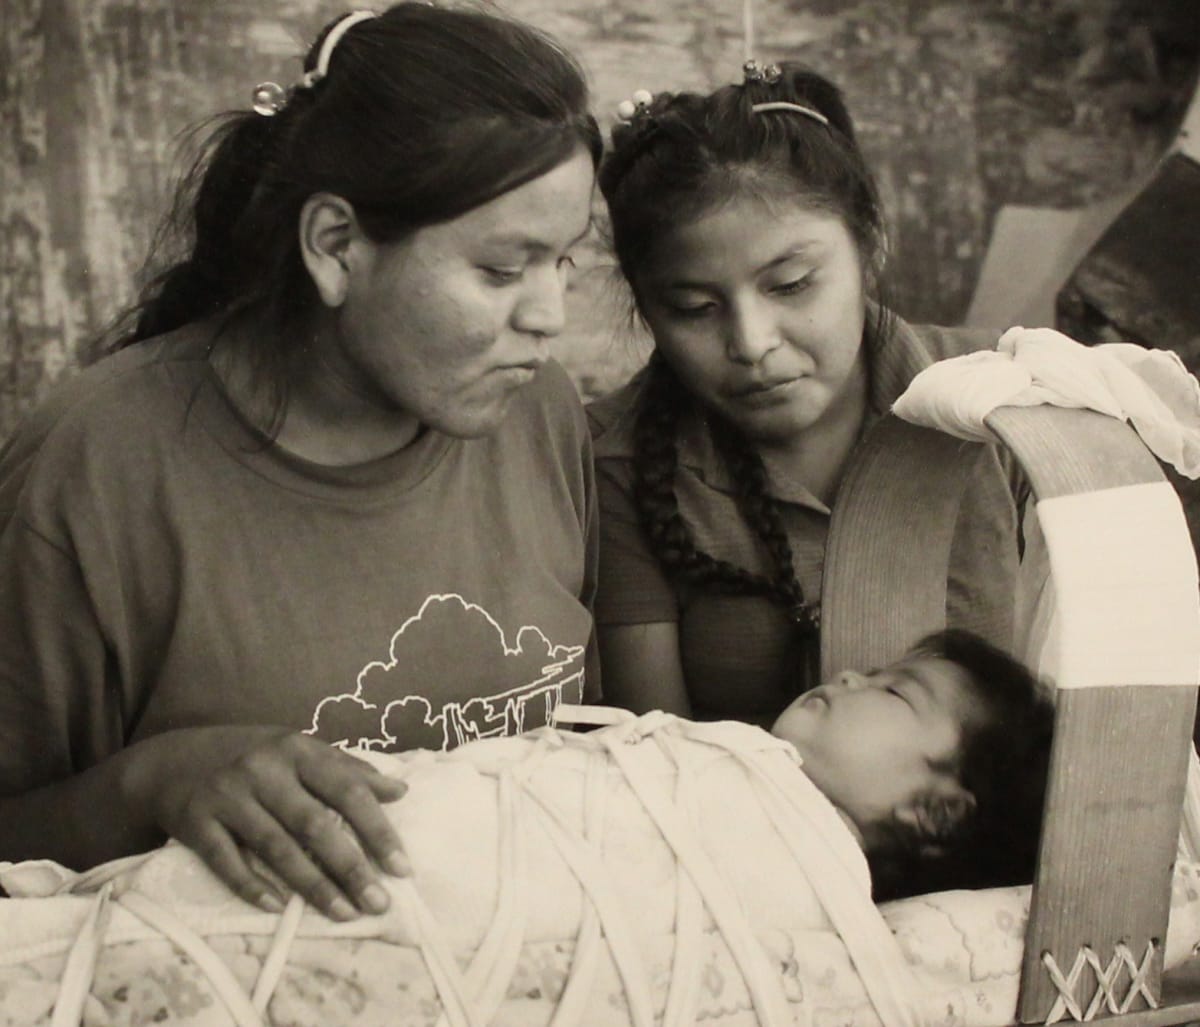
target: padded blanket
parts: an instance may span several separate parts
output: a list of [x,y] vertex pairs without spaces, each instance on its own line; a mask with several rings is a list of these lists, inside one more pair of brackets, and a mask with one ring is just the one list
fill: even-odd
[[[293,901],[281,917],[262,913],[227,891],[190,852],[177,844],[78,876],[49,863],[0,866],[0,884],[19,897],[0,902],[0,1025],[288,1025],[648,1024],[1004,1024],[1014,1016],[1028,888],[946,893],[874,907],[865,860],[839,815],[806,778],[793,748],[743,723],[696,724],[654,713],[585,735],[545,728],[524,737],[478,742],[450,752],[369,758],[410,783],[406,797],[388,808],[415,866],[412,879],[386,879],[393,901],[387,914],[338,925]],[[1178,864],[1166,963],[1179,962],[1200,936],[1200,866]]]

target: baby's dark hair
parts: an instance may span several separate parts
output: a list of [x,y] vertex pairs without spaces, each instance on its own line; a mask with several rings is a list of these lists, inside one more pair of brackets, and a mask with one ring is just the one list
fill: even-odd
[[951,628],[922,638],[910,651],[911,655],[940,658],[955,664],[967,674],[984,715],[966,728],[959,757],[959,780],[974,802],[954,804],[910,821],[891,820],[880,829],[881,844],[869,852],[876,901],[957,888],[979,888],[1031,883],[1035,869],[1046,788],[1054,714],[1051,695],[1023,663],[971,632]]

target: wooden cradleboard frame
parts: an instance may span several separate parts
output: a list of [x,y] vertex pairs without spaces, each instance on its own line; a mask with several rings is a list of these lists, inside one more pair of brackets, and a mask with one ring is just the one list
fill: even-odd
[[[1200,674],[1200,664],[1184,656],[1186,672],[1167,681],[1115,682],[1059,689],[1048,792],[1022,970],[1018,1017],[1021,1024],[1100,1019],[1122,1027],[1150,1027],[1200,1020],[1200,991],[1168,1008],[1163,1007],[1162,957]],[[918,637],[944,626],[950,541],[969,472],[987,448],[887,416],[870,431],[840,490],[828,540],[822,601],[822,676],[844,667],[879,666],[901,655]],[[1127,424],[1091,411],[1048,407],[998,408],[985,421],[1023,469],[1038,502],[1097,493],[1109,498],[1127,486],[1152,485],[1165,481],[1157,462]],[[1184,616],[1182,650],[1192,651],[1200,626]],[[1111,553],[1097,547],[1092,566],[1101,569],[1111,562]],[[1187,534],[1181,513],[1165,530]],[[1056,550],[1047,537],[1052,564]]]

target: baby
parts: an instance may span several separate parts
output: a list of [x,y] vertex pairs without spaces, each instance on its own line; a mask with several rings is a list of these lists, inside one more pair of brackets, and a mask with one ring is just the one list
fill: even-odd
[[[146,1017],[165,1007],[158,982],[181,972],[178,957],[149,928],[201,953],[218,972],[227,949],[240,975],[188,969],[189,995],[218,990],[228,1003],[249,980],[261,1009],[277,991],[281,1019],[321,981],[321,1002],[341,1000],[324,982],[344,979],[355,1006],[338,1023],[436,1022],[444,1010],[474,1007],[476,1022],[549,1022],[556,1014],[595,1026],[736,1019],[753,1004],[761,1022],[807,1022],[823,1010],[873,1004],[881,1024],[904,1022],[895,1003],[924,1002],[925,991],[907,987],[907,958],[873,901],[921,891],[1029,881],[1036,849],[1051,727],[1051,708],[1024,667],[975,637],[954,631],[929,636],[893,665],[866,673],[847,672],[795,700],[768,731],[742,722],[693,722],[656,711],[583,733],[544,727],[520,736],[477,741],[448,752],[361,755],[409,784],[404,798],[385,807],[412,860],[410,876],[383,878],[392,902],[385,913],[339,923],[293,903],[282,918],[243,903],[192,853],[175,842],[142,858],[96,869],[63,889],[45,888],[46,866],[0,867],[0,883],[37,900],[0,903],[0,1015],[8,971],[48,1010],[58,1002],[63,953],[80,934],[80,894],[111,880],[111,926],[88,936],[93,946],[111,945],[99,959],[94,995],[127,994]],[[941,992],[931,992],[929,1016],[944,1008]],[[324,1004],[309,1018],[330,1023]],[[193,1001],[178,1018],[192,1024]]]
[[900,661],[867,674],[849,671],[799,697],[775,722],[771,733],[792,743],[802,758],[805,773],[843,815],[869,857],[876,900],[952,888],[1005,885],[1031,882],[1038,841],[1054,713],[1044,689],[1021,663],[969,632],[948,630],[924,638]]

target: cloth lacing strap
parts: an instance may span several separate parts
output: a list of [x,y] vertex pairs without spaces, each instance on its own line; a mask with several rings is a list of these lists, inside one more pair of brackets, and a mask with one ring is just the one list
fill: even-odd
[[[873,903],[828,843],[828,826],[813,816],[813,805],[804,803],[794,791],[798,782],[790,775],[784,788],[771,766],[756,753],[735,753],[736,758],[763,783],[762,799],[777,829],[799,865],[813,883],[815,893],[847,949],[870,1000],[883,1023],[891,1027],[919,1027],[925,1023],[919,984],[891,931]],[[817,790],[805,777],[802,784]]]
[[[546,734],[524,763],[499,772],[500,878],[496,914],[465,973],[461,971],[436,921],[409,878],[401,881],[393,893],[404,911],[443,1006],[441,1025],[475,1027],[491,1020],[503,1002],[524,942],[528,872],[522,842],[536,819],[579,882],[586,897],[572,965],[552,1027],[583,1023],[599,962],[606,947],[621,980],[634,1027],[652,1027],[655,1020],[651,986],[628,911],[601,856],[609,766],[614,765],[674,853],[678,866],[675,952],[663,1024],[672,1027],[695,1023],[705,906],[739,970],[761,1024],[789,1024],[793,1017],[775,968],[757,940],[735,896],[707,854],[695,828],[697,803],[681,751],[671,736],[687,731],[677,719],[661,713],[643,717],[597,736]],[[801,776],[790,775],[785,789],[760,753],[733,752],[746,771],[764,783],[763,808],[807,875],[851,955],[869,997],[885,1023],[899,1027],[919,1026],[919,992],[895,941],[859,880],[838,860],[828,826],[789,790]],[[207,975],[238,1027],[263,1027],[262,1014],[280,977],[304,902],[294,896],[282,917],[251,998],[205,941],[177,916],[132,890],[114,900],[176,944]],[[529,772],[553,745],[572,744],[587,752],[583,840],[529,784]],[[70,952],[52,1027],[74,1027],[90,989],[110,896],[105,886]],[[632,757],[629,743],[640,741],[650,734],[677,768],[673,798]]]
[[117,904],[177,946],[206,975],[237,1027],[264,1027],[262,1018],[282,972],[304,908],[304,901],[293,895],[281,916],[251,996],[245,990],[223,961],[197,932],[164,907],[136,891],[129,891],[114,897],[111,881],[102,887],[84,920],[68,954],[50,1027],[77,1027],[82,1018],[85,1003],[93,982],[97,961],[110,915],[110,904]]

